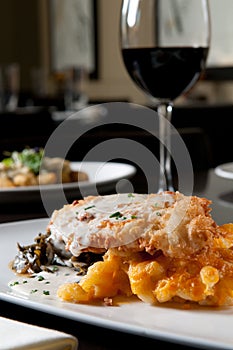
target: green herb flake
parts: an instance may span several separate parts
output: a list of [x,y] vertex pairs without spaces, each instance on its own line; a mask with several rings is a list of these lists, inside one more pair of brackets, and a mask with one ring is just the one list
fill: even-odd
[[48,281],[46,281],[45,284],[50,284],[50,282]]
[[90,206],[83,209],[86,210],[96,207],[95,206],[95,205]]
[[17,285],[19,285],[19,282],[17,281],[15,281],[10,284],[11,287]]
[[31,289],[31,294],[33,294],[39,291],[37,289],[33,289],[32,291]]
[[56,266],[53,266],[52,269],[53,272],[55,272],[59,270],[60,269]]
[[38,281],[43,281],[44,279],[44,277],[42,276],[38,276]]
[[134,194],[130,193],[129,192],[128,197],[131,198],[135,197]]
[[137,216],[135,215],[131,215],[131,219],[137,219]]
[[28,283],[28,281],[26,280],[24,280],[23,283],[24,284]]
[[109,218],[114,218],[118,219],[122,217],[123,216],[119,211],[117,212],[116,212],[110,215]]
[[50,292],[48,290],[44,290],[43,293],[45,295],[50,295]]
[[13,162],[12,158],[8,157],[10,158],[6,158],[2,160],[2,162],[5,166],[10,167],[15,163]]
[[25,148],[22,152],[13,151],[13,152],[6,155],[10,156],[2,160],[2,163],[6,165],[8,167],[14,166],[16,164],[21,164],[27,167],[36,175],[40,174],[39,173],[40,167],[42,163],[42,159],[44,154],[44,150],[41,148],[32,148],[34,149],[29,148]]
[[39,172],[42,161],[42,156],[43,158],[44,153],[43,149],[37,149],[39,150],[33,149],[25,149],[20,153],[19,157],[23,164],[24,165],[28,166],[28,168],[36,174],[40,173]]
[[159,212],[156,212],[157,217],[158,216],[162,216],[163,215]]

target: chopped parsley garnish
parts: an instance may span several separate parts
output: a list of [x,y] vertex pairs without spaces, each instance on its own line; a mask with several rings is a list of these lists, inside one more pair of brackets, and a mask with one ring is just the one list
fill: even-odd
[[94,205],[84,208],[84,210],[87,210],[92,208],[96,206]]
[[43,293],[45,295],[50,295],[50,292],[48,290],[44,290]]
[[9,158],[4,158],[2,161],[3,164],[8,167],[12,166],[13,164],[14,163],[12,158],[8,157]]
[[55,272],[59,270],[60,269],[56,266],[53,266],[52,269],[53,272]]
[[131,215],[131,219],[136,219],[138,217],[135,215]]
[[33,289],[32,291],[31,289],[31,294],[38,292],[38,290],[37,289]]
[[10,286],[12,286],[19,285],[19,282],[17,281],[15,281],[11,283]]
[[42,149],[37,150],[33,149],[25,149],[19,154],[19,158],[24,165],[25,165],[36,174],[38,174],[40,169],[42,159],[44,152]]
[[44,279],[44,277],[42,276],[38,276],[38,281],[43,281]]
[[109,216],[109,218],[114,218],[118,219],[122,217],[123,215],[118,211],[114,213]]
[[160,216],[163,215],[159,212],[156,212],[157,217],[158,216]]
[[128,196],[130,198],[134,197],[135,196],[131,193],[129,193]]
[[41,148],[26,148],[21,152],[13,151],[12,153],[8,153],[6,154],[10,156],[8,157],[3,159],[2,162],[4,164],[8,167],[9,167],[20,164],[27,167],[35,174],[39,174],[40,167],[42,162],[42,159],[44,154],[44,150]]

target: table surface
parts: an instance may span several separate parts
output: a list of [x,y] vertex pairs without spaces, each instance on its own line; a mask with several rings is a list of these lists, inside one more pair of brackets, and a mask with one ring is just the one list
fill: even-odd
[[[0,301],[0,316],[6,317],[33,324],[66,332],[75,335],[79,340],[79,350],[112,350],[122,348],[127,348],[126,344],[130,344],[130,348],[137,349],[159,348],[165,346],[173,349],[192,349],[192,347],[182,345],[144,337],[117,331],[107,329],[75,321],[65,319],[61,317],[48,314],[22,306],[12,304],[4,301]],[[202,196],[212,200],[212,216],[218,224],[233,222],[233,181],[221,178],[215,175],[214,170],[210,169],[208,173],[196,174],[194,180],[194,195]],[[47,215],[41,203],[25,203],[22,205],[7,204],[9,205],[0,204],[0,223],[29,219],[47,217]],[[134,185],[135,192],[143,193],[145,189],[145,184],[141,180],[140,175],[136,174],[131,181]]]

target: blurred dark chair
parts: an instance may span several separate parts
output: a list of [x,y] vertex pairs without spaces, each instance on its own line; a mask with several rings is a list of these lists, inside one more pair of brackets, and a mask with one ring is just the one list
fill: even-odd
[[193,167],[195,171],[207,170],[212,167],[213,163],[213,152],[210,141],[209,136],[201,127],[188,127],[186,128],[178,128],[177,130],[182,138],[186,146],[191,158]]
[[47,109],[30,107],[31,108],[18,108],[15,112],[7,113],[0,113],[0,155],[1,159],[4,158],[3,152],[7,151],[11,152],[15,150],[19,151],[26,147],[44,147],[47,141],[54,129],[54,124],[51,117],[51,113]]
[[232,147],[231,143],[232,137],[232,127],[231,127],[233,116],[233,104],[208,105],[200,104],[199,105],[183,106],[177,106],[174,108],[172,122],[174,126],[178,129],[201,128],[209,145],[212,155],[210,157],[211,162],[210,167],[215,167],[220,164],[233,161]]

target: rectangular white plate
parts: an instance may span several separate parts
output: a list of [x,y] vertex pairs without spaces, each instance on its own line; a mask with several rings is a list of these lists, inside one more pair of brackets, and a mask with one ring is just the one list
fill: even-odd
[[128,303],[123,303],[118,306],[101,306],[83,305],[66,303],[51,297],[44,297],[37,299],[32,296],[27,298],[19,295],[13,294],[8,286],[8,282],[14,278],[14,274],[8,267],[10,262],[15,256],[17,249],[17,242],[23,245],[32,244],[36,235],[40,232],[44,233],[49,219],[38,219],[5,224],[0,224],[0,299],[37,310],[94,325],[157,339],[165,340],[177,343],[200,347],[220,349],[233,349],[233,307],[221,308],[217,308],[197,307],[189,310],[163,305],[161,307],[149,305],[140,301],[132,301]]

